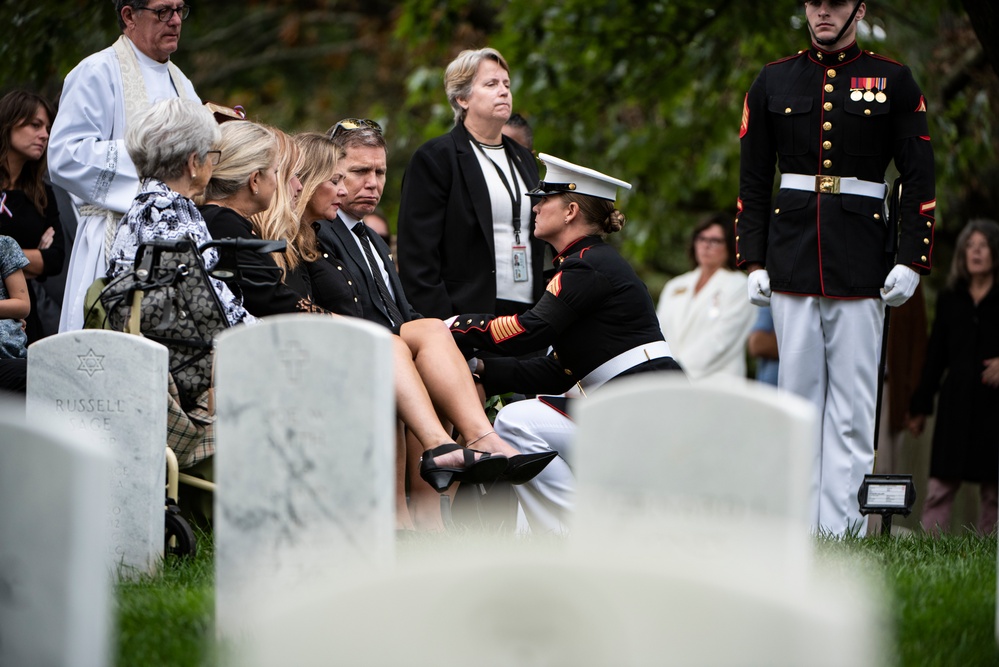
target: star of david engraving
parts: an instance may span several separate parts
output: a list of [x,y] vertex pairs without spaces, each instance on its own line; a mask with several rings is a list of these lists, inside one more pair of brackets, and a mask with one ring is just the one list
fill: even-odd
[[95,373],[104,371],[103,364],[104,355],[97,355],[91,347],[86,355],[77,355],[80,362],[80,364],[77,370],[87,372],[89,377],[93,377]]

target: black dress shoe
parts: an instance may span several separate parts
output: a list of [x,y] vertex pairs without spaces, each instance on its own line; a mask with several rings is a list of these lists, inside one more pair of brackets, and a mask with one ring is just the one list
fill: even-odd
[[539,474],[551,461],[558,456],[558,452],[551,451],[532,454],[523,454],[509,458],[506,470],[500,475],[499,479],[515,485],[523,484],[529,481]]
[[[446,443],[424,453],[421,459],[420,476],[439,493],[443,493],[455,482],[483,483],[497,480],[507,467],[508,459],[504,456],[463,448],[455,443]],[[434,458],[460,449],[463,453],[463,467],[459,468],[438,466],[434,465]]]

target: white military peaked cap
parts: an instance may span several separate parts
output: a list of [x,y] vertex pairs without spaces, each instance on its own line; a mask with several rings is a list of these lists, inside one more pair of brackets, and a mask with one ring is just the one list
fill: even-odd
[[536,188],[526,194],[533,196],[541,196],[565,192],[577,193],[615,201],[618,186],[631,190],[631,184],[589,168],[580,166],[542,152],[538,157],[547,167],[545,177]]

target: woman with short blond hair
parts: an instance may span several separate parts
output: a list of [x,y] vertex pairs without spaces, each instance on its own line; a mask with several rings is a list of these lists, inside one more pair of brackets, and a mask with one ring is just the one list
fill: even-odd
[[531,151],[503,134],[502,129],[512,113],[513,97],[508,63],[496,49],[486,48],[461,52],[447,68],[444,79],[447,98],[454,112],[455,126],[448,134],[429,140],[415,152],[404,175],[398,223],[398,266],[404,290],[414,309],[427,317],[447,318],[458,312],[487,312],[505,315],[521,314],[540,298],[545,288],[542,276],[545,244],[533,236],[534,218],[529,197],[524,194],[538,183],[537,162]]

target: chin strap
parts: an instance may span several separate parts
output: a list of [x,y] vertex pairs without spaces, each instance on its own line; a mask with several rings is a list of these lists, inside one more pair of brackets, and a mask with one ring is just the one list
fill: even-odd
[[819,39],[817,37],[812,29],[810,24],[806,21],[806,24],[814,42],[822,46],[827,46],[835,44],[840,41],[850,25],[854,20],[860,5],[865,0],[857,0],[850,16],[834,39]]

